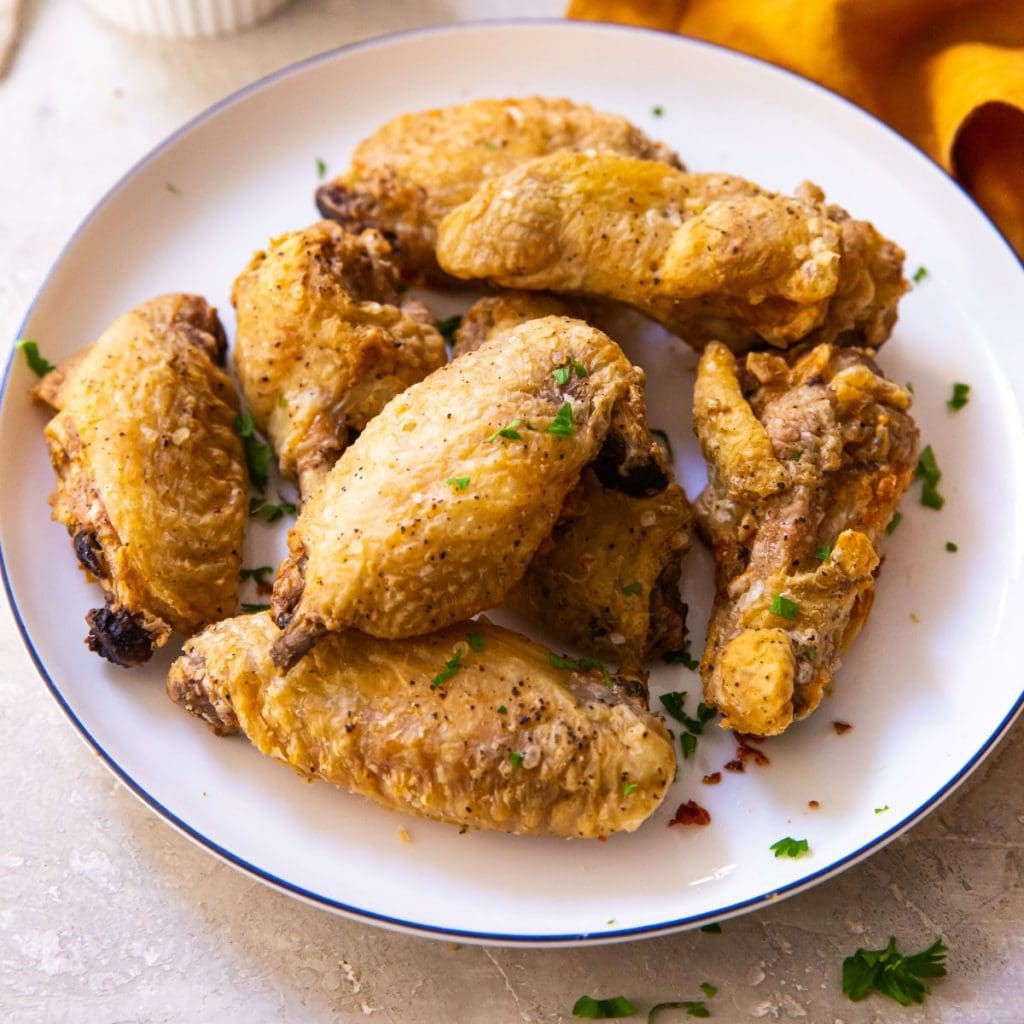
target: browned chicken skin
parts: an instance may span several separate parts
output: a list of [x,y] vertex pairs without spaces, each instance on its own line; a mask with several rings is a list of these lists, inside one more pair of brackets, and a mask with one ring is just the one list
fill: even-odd
[[234,356],[239,381],[258,428],[267,434],[278,456],[283,475],[297,480],[303,500],[316,489],[347,445],[393,396],[445,363],[445,347],[429,310],[414,299],[398,305],[397,272],[389,260],[390,248],[375,230],[352,235],[328,220],[274,238],[266,251],[257,252],[233,286],[238,325]]
[[695,393],[695,424],[709,468],[710,483],[697,502],[698,521],[715,547],[717,592],[701,669],[706,700],[724,714],[723,726],[756,735],[774,735],[814,710],[839,663],[839,655],[853,640],[870,611],[879,561],[876,547],[914,473],[919,433],[908,411],[912,400],[908,392],[883,377],[867,351],[823,345],[787,362],[781,355],[750,353],[741,366],[723,344],[711,343],[702,355]]
[[533,157],[560,150],[621,153],[680,166],[678,159],[667,146],[651,140],[624,118],[566,100],[530,97],[504,100],[482,100],[400,116],[387,123],[357,147],[347,172],[319,189],[315,200],[322,215],[358,232],[366,228],[378,228],[395,247],[395,259],[407,274],[438,274],[434,253],[437,225],[450,210],[469,199],[481,184]]
[[552,666],[547,648],[485,621],[458,624],[428,636],[404,640],[380,640],[352,631],[330,635],[286,675],[275,666],[270,651],[279,631],[266,613],[225,620],[188,642],[168,677],[168,695],[222,735],[242,731],[260,751],[292,766],[303,775],[320,778],[395,810],[462,826],[523,834],[594,838],[636,829],[660,805],[676,770],[673,744],[661,720],[647,710],[646,686],[636,678]]
[[213,363],[223,358],[225,338],[215,310],[199,296],[165,294],[116,319],[99,340],[44,377],[34,395],[58,410],[44,432],[58,481],[51,501],[54,519],[66,525],[81,566],[102,586],[107,604],[88,613],[90,649],[125,668],[146,661],[174,630],[187,634],[234,612],[247,508],[245,471],[241,443],[231,426],[239,404],[229,377]]

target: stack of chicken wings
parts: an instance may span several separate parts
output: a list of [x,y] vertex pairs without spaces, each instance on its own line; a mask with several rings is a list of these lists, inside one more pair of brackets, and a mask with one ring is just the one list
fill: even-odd
[[[787,197],[730,174],[689,173],[673,152],[620,117],[561,99],[484,100],[394,119],[358,147],[347,171],[315,194],[322,221],[272,238],[234,281],[236,386],[222,368],[226,336],[215,311],[199,296],[168,295],[143,303],[39,383],[35,397],[57,410],[45,432],[58,482],[51,503],[87,576],[101,584],[106,603],[88,614],[90,648],[120,666],[142,663],[175,632],[189,636],[167,679],[169,696],[221,735],[243,732],[261,752],[392,808],[465,827],[594,838],[635,829],[659,807],[677,771],[673,743],[662,719],[650,711],[644,664],[686,644],[686,610],[678,589],[694,523],[714,550],[718,585],[701,668],[705,697],[728,729],[769,737],[812,712],[870,609],[880,561],[877,544],[916,466],[918,440],[907,391],[884,379],[874,356],[892,329],[904,283],[900,248],[805,184]],[[701,352],[692,415],[710,480],[691,506],[646,419],[644,372],[598,324],[611,304],[631,305]],[[234,616],[247,503],[245,441],[257,429],[271,441],[281,476],[297,484],[300,507],[267,611]],[[485,293],[461,318],[450,361],[432,313],[407,291],[410,282],[446,288],[471,281]],[[559,651],[477,616],[503,605],[559,640]]]

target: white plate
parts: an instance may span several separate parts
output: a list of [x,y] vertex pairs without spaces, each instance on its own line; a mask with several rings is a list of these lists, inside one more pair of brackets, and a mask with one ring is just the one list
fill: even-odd
[[[82,581],[63,529],[48,520],[46,500],[53,483],[41,436],[44,414],[28,402],[29,374],[20,361],[8,369],[0,420],[0,536],[11,603],[41,674],[73,723],[123,781],[166,820],[230,863],[294,895],[371,922],[466,940],[529,944],[575,943],[657,934],[741,912],[826,878],[887,842],[949,794],[1006,731],[1023,700],[1013,637],[1024,620],[1022,498],[1020,310],[1024,304],[1024,274],[1003,239],[950,179],[892,132],[835,96],[784,72],[718,48],[666,35],[587,24],[519,22],[416,32],[353,46],[309,60],[244,90],[194,120],[128,173],[84,223],[55,264],[22,329],[51,360],[65,357],[96,336],[116,314],[161,291],[202,292],[219,306],[231,332],[230,283],[251,252],[271,235],[312,221],[316,157],[339,170],[356,142],[397,113],[481,96],[564,95],[624,114],[675,146],[692,169],[727,169],[785,191],[807,177],[908,249],[908,270],[926,264],[929,276],[903,301],[900,322],[880,361],[895,380],[914,382],[917,417],[944,470],[945,510],[933,512],[908,495],[903,523],[889,541],[875,611],[818,714],[766,746],[772,763],[707,787],[700,779],[736,755],[732,737],[710,729],[656,816],[637,833],[593,844],[469,833],[392,814],[326,785],[308,785],[240,740],[220,740],[165,699],[162,680],[171,651],[132,673],[108,666],[83,648],[84,616],[99,592]],[[704,474],[689,427],[693,353],[651,329],[623,343],[649,371],[651,422],[672,432],[681,477],[692,495]],[[685,570],[695,646],[701,642],[711,582],[707,556],[697,551]],[[709,828],[666,828],[674,807],[692,797],[711,811]],[[699,690],[695,674],[675,665],[654,671],[653,690]],[[798,860],[775,860],[769,844],[786,835],[809,840],[812,853]],[[255,523],[247,565],[259,564],[281,538]],[[971,383],[971,404],[955,415],[944,406],[953,380]],[[832,720],[849,721],[853,731],[837,737]],[[399,842],[398,827],[408,827],[413,843]]]

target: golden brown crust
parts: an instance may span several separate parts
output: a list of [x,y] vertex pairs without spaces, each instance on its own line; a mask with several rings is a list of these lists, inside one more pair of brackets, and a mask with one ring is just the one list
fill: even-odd
[[719,174],[690,174],[666,165],[621,155],[560,152],[531,160],[482,185],[475,195],[444,218],[438,230],[437,255],[441,267],[452,275],[513,288],[542,289],[615,299],[633,305],[699,348],[716,339],[738,352],[766,343],[783,349],[804,342],[855,338],[874,347],[885,341],[896,315],[896,303],[906,286],[902,278],[902,252],[867,224],[850,219],[844,211],[825,206],[820,192],[806,186],[796,198],[770,193],[741,178]]
[[[436,634],[412,640],[376,640],[353,631],[327,636],[300,664],[284,675],[275,667],[269,652],[278,631],[267,614],[225,620],[189,642],[168,676],[168,695],[223,734],[240,730],[261,750],[308,776],[320,778],[393,809],[461,826],[525,834],[592,838],[635,829],[659,807],[675,771],[674,747],[661,720],[648,712],[630,679],[605,678],[601,672],[553,668],[546,648],[484,621],[458,624]],[[438,682],[447,664],[457,657],[459,667]]]

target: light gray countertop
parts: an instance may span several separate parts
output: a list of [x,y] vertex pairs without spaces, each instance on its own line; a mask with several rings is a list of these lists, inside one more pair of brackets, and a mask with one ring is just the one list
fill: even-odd
[[[5,604],[0,615],[0,775],[6,792],[0,807],[0,1021],[63,1024],[321,1022],[566,1022],[578,994],[627,995],[639,1004],[693,997],[701,980],[718,985],[713,1019],[727,1021],[802,1019],[814,1024],[886,1021],[1018,1024],[1024,1019],[1024,735],[1019,727],[958,794],[916,828],[876,856],[812,891],[724,925],[721,936],[698,933],[594,949],[531,951],[461,947],[389,933],[344,920],[276,893],[222,864],[159,821],[124,788],[79,741],[36,675]],[[562,3],[299,0],[284,16],[243,36],[212,43],[156,43],[133,39],[100,25],[73,0],[29,2],[26,38],[0,93],[0,337],[9,340],[61,244],[108,186],[144,152],[193,114],[252,79],[329,46],[399,29],[474,17],[561,13]],[[842,997],[839,982],[841,959],[860,945],[881,946],[891,934],[915,949],[941,934],[951,948],[948,974],[923,1007],[904,1010],[878,996],[856,1006]]]

